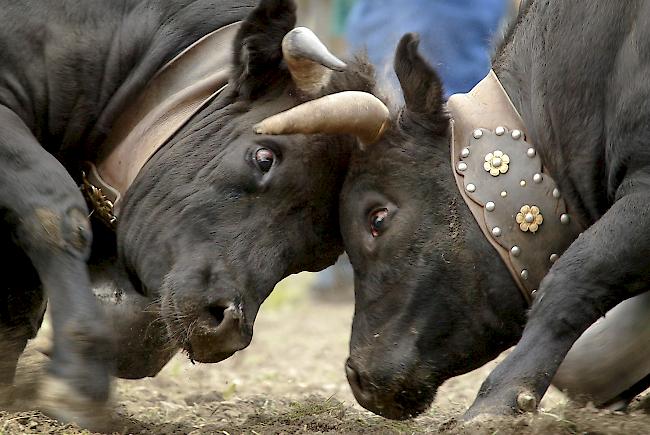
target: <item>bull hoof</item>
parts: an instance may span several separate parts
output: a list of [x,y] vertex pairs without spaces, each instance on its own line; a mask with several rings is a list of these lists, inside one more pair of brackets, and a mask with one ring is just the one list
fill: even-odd
[[478,397],[472,405],[463,416],[464,422],[479,421],[483,421],[490,418],[507,417],[513,417],[524,413],[535,412],[537,408],[537,398],[529,391],[524,389],[522,390],[511,390],[499,394],[495,392],[488,396]]
[[64,381],[51,375],[46,375],[41,383],[37,403],[37,409],[63,423],[74,423],[81,427],[94,431],[105,431],[109,426],[111,421],[108,403],[89,399],[82,395]]
[[484,422],[490,419],[502,417],[510,417],[518,414],[515,404],[507,405],[506,402],[500,402],[496,400],[481,399],[477,399],[465,413],[463,416],[463,422]]
[[504,420],[506,417],[502,415],[493,414],[489,413],[481,413],[474,415],[475,414],[470,415],[467,413],[463,416],[462,423],[462,427],[467,430],[473,431],[473,430],[486,424],[493,423],[496,421]]

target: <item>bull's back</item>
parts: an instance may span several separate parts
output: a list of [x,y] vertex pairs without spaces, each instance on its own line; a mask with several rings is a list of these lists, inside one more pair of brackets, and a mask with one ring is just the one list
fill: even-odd
[[[650,65],[650,57],[638,55],[650,47],[650,38],[639,38],[648,28],[650,16],[650,2],[638,0],[625,3],[583,0],[565,1],[561,0],[541,1],[533,1],[528,13],[514,32],[499,61],[517,77],[519,91],[513,91],[515,102],[545,163],[575,209],[579,210],[592,221],[598,219],[610,206],[621,173],[626,171],[621,165],[631,150],[628,145],[618,146],[624,126],[617,114],[623,106],[628,106],[631,92],[640,92],[647,97],[650,93],[640,76],[634,77],[628,74],[642,65]],[[638,121],[649,114],[640,110],[630,116]]]
[[146,83],[161,66],[184,48],[211,31],[243,18],[257,1],[253,0],[201,0],[191,1],[169,0],[132,0],[98,1],[52,0],[45,2],[37,0],[0,0],[0,103],[16,111],[45,147],[52,151],[75,149],[82,144],[92,148],[102,139],[123,107]]

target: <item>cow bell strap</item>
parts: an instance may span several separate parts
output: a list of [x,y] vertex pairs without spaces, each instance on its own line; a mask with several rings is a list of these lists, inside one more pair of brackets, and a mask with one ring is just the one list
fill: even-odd
[[82,189],[93,210],[108,226],[114,227],[117,223],[121,198],[146,163],[190,118],[204,107],[224,89],[228,81],[232,59],[232,43],[241,22],[236,22],[209,33],[181,52],[157,72],[141,93],[117,119],[101,149],[111,150],[94,162],[85,162]]
[[550,174],[546,171],[534,146],[527,139],[526,127],[494,72],[490,72],[470,93],[451,96],[448,102],[448,109],[451,115],[451,153],[452,169],[460,192],[485,236],[503,260],[528,303],[530,303],[542,280],[553,264],[575,239],[582,230],[577,219],[573,219],[560,192]]

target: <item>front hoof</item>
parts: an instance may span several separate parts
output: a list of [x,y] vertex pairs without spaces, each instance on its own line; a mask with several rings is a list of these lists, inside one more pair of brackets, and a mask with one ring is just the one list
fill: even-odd
[[107,402],[94,400],[85,397],[63,380],[50,375],[46,375],[42,382],[39,389],[37,404],[38,409],[50,416],[63,423],[74,423],[81,427],[94,431],[105,431],[110,424],[110,416],[109,407]]
[[490,406],[473,404],[465,413],[462,418],[464,424],[484,423],[491,420],[514,416],[517,414],[513,409],[514,408],[499,406]]
[[536,411],[538,401],[534,394],[527,390],[522,389],[517,391],[510,391],[501,395],[493,393],[488,396],[478,397],[472,405],[466,412],[463,417],[463,421],[467,422],[474,421],[483,421],[492,417],[498,417],[515,416],[524,413]]

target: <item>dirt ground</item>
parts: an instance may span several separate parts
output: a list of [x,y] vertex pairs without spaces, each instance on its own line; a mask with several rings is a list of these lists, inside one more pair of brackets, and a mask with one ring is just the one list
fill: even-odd
[[[397,422],[384,419],[364,410],[356,404],[346,381],[343,368],[347,351],[353,307],[349,294],[335,302],[316,299],[304,288],[313,276],[302,274],[283,282],[263,307],[255,326],[255,336],[250,347],[222,363],[210,365],[192,364],[184,355],[177,355],[156,378],[133,381],[118,380],[114,393],[115,417],[109,432],[125,434],[252,434],[335,433],[363,434],[372,433],[529,434],[635,434],[650,433],[650,410],[643,397],[634,403],[629,414],[604,412],[591,407],[576,409],[556,390],[551,390],[544,399],[539,414],[463,426],[454,421],[471,402],[485,376],[496,365],[495,361],[469,374],[450,380],[443,385],[432,408],[425,414],[411,421]],[[89,434],[72,425],[61,425],[35,411],[0,411],[0,434]],[[44,358],[35,349],[38,339],[25,354],[19,370],[18,383],[23,390],[30,390],[38,378]],[[30,407],[28,400],[21,404],[23,410]]]

